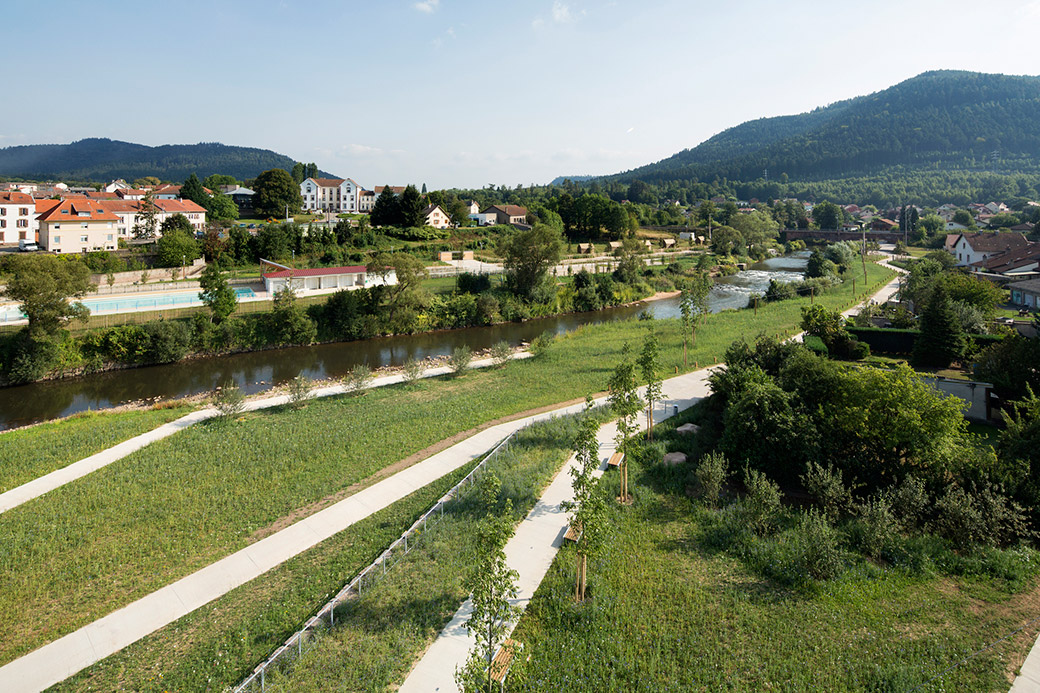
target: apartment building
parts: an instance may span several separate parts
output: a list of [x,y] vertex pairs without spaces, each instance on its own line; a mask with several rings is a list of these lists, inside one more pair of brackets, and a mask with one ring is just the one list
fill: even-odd
[[31,194],[15,191],[0,192],[0,244],[16,244],[20,240],[35,240],[36,224],[36,214],[35,201]]
[[53,253],[77,253],[98,250],[117,250],[119,233],[117,227],[119,219],[116,215],[101,208],[102,202],[84,199],[66,199],[44,211],[38,218],[40,247]]

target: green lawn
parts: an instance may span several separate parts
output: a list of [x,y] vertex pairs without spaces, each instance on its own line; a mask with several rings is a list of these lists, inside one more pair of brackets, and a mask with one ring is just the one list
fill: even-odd
[[[1022,662],[1036,634],[1036,626],[959,665],[962,660],[1035,618],[1035,578],[1024,588],[992,576],[951,577],[854,558],[841,577],[797,589],[785,588],[749,569],[742,561],[713,547],[703,531],[713,513],[686,495],[687,473],[671,474],[632,466],[636,500],[632,507],[610,506],[611,535],[606,549],[588,565],[592,598],[580,605],[573,604],[573,547],[561,550],[512,637],[523,643],[525,659],[510,677],[508,691],[586,690],[605,691],[783,690],[788,691],[1007,691],[1010,673]],[[1035,561],[1035,552],[1009,552],[1005,560]],[[616,475],[609,475],[604,493],[616,492]],[[666,429],[682,421],[668,421],[660,427]],[[1023,571],[1035,576],[1035,567]]]
[[60,468],[181,417],[191,411],[194,407],[180,406],[176,407],[125,412],[115,414],[92,412],[85,412],[61,421],[42,424],[28,428],[0,433],[0,493],[4,492]]
[[[451,379],[440,379],[314,402],[301,412],[274,410],[251,414],[228,426],[216,422],[195,426],[0,517],[0,612],[7,616],[0,625],[0,662],[6,661],[85,624],[255,541],[265,528],[371,477],[375,472],[438,441],[494,418],[602,391],[625,342],[638,346],[646,324],[629,321],[582,328],[560,339],[542,357]],[[804,298],[765,305],[757,311],[729,311],[704,318],[688,363],[690,367],[718,362],[734,338],[796,332]],[[664,373],[682,371],[681,344],[676,320],[657,321]],[[846,309],[856,301],[847,285],[816,299],[830,308]],[[881,284],[892,273],[871,265],[870,285]]]

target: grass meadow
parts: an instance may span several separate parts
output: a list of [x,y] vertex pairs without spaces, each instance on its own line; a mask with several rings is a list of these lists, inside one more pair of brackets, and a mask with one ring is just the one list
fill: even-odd
[[[782,586],[738,558],[716,548],[705,534],[716,513],[689,497],[689,471],[636,466],[631,467],[635,499],[631,508],[610,504],[610,537],[602,554],[588,562],[591,598],[579,605],[573,602],[573,547],[561,550],[512,637],[524,643],[524,658],[510,675],[507,691],[587,690],[606,691],[718,690],[737,691],[1006,691],[1015,668],[1022,662],[1037,633],[1037,624],[981,653],[971,656],[1035,618],[1040,592],[1035,586],[1036,566],[1008,572],[1033,576],[1025,581],[967,572],[953,577],[945,570],[915,570],[847,556],[848,566],[838,578],[791,588]],[[672,427],[695,415],[692,411],[658,426],[666,441]],[[604,494],[617,493],[616,473],[605,477]],[[1007,560],[1029,560],[1029,552],[1008,551]]]
[[[638,348],[646,323],[627,321],[583,328],[558,339],[538,358],[451,378],[441,378],[313,402],[300,412],[281,409],[248,414],[233,422],[200,424],[150,446],[88,476],[0,516],[0,614],[0,664],[71,631],[251,543],[272,530],[370,482],[376,472],[439,441],[500,417],[602,391],[626,341]],[[719,361],[734,338],[795,332],[805,298],[761,306],[758,311],[731,311],[705,317],[688,360],[691,368]],[[681,343],[677,320],[657,321],[664,374],[682,371]],[[846,285],[816,299],[827,307],[845,309],[860,299]],[[881,285],[892,272],[871,264],[870,285]]]
[[7,432],[0,433],[0,494],[6,491],[174,420],[190,412],[193,408],[186,406],[115,413],[84,412],[62,420]]

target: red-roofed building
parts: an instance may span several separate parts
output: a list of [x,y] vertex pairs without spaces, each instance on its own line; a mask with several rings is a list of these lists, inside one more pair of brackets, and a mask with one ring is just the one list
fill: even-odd
[[118,245],[118,216],[101,208],[102,202],[84,199],[65,199],[39,215],[39,244],[43,249],[57,253],[75,253],[96,250],[115,250]]
[[262,274],[266,290],[272,295],[290,284],[295,291],[311,291],[315,292],[345,289],[353,289],[384,285],[397,285],[397,279],[395,270],[388,268],[385,275],[369,273],[365,266],[342,266],[338,267],[303,269],[282,269]]
[[35,221],[36,213],[35,201],[30,194],[13,191],[0,192],[0,244],[14,244],[21,240],[35,240],[35,233],[36,225]]
[[[155,221],[156,225],[155,232],[156,237],[162,234],[160,228],[163,222],[175,214],[181,214],[188,218],[196,232],[204,231],[206,220],[206,210],[199,205],[189,200],[155,199],[154,204],[156,211]],[[139,216],[146,203],[139,200],[131,200],[117,199],[115,200],[103,200],[98,203],[101,208],[117,216],[119,221],[117,225],[119,236],[123,238],[129,238],[135,236],[135,230],[140,220]]]

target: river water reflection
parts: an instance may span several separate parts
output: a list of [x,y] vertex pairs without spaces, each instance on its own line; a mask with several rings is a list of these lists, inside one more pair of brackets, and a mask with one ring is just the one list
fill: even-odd
[[[480,351],[502,340],[512,344],[528,341],[547,331],[558,335],[584,325],[634,318],[646,311],[663,318],[679,316],[679,300],[672,298],[646,304],[493,326],[239,354],[180,363],[96,374],[77,378],[0,389],[0,430],[92,409],[97,410],[136,400],[181,397],[213,390],[216,386],[233,381],[247,394],[257,393],[301,374],[316,379],[343,376],[356,364],[365,362],[372,368],[402,364],[412,357],[417,359],[448,354],[459,345]],[[751,294],[764,292],[770,280],[793,281],[801,279],[808,255],[802,253],[761,262],[735,275],[720,279],[711,292],[710,307],[711,312],[745,307]]]

